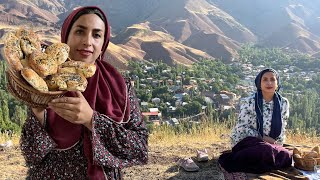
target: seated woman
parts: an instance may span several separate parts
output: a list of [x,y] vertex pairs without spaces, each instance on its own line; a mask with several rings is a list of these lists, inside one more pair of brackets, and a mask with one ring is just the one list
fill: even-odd
[[238,121],[231,134],[232,152],[222,154],[219,158],[219,163],[226,171],[231,172],[263,173],[275,169],[289,167],[292,162],[292,154],[282,146],[285,139],[285,129],[289,115],[289,103],[287,99],[283,97],[278,93],[279,87],[279,74],[273,69],[269,68],[261,71],[257,76],[255,80],[255,84],[257,88],[257,92],[251,96],[246,98],[241,101],[240,110]]

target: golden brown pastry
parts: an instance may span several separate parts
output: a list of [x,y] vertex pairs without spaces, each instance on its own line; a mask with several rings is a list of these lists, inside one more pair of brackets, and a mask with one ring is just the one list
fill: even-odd
[[305,158],[307,159],[312,158],[317,158],[318,157],[318,153],[316,151],[313,151],[306,153],[304,157]]
[[31,68],[29,64],[27,59],[21,59],[20,61],[23,67],[26,68]]
[[9,32],[5,35],[4,40],[4,47],[9,48],[13,50],[14,50],[15,54],[17,54],[18,58],[21,59],[23,58],[23,53],[20,47],[20,40],[13,32]]
[[30,68],[24,68],[21,70],[21,74],[22,76],[31,86],[40,91],[48,91],[48,87],[46,83],[35,71]]
[[20,43],[21,49],[26,56],[31,54],[33,51],[37,50],[41,50],[41,43],[38,37],[33,31],[29,30],[27,30],[22,28],[16,31],[16,36],[20,39]]
[[9,67],[17,71],[20,71],[23,67],[20,61],[23,57],[23,53],[20,48],[20,39],[17,37],[11,32],[10,32],[6,34],[4,38],[4,43],[3,54],[5,59],[9,65]]
[[76,68],[77,72],[77,73],[81,74],[85,77],[87,78],[91,77],[95,74],[96,68],[97,67],[93,64],[90,64],[85,62],[79,61],[69,60],[60,65],[59,68],[74,67]]
[[9,48],[4,48],[3,50],[4,56],[9,65],[9,68],[11,68],[16,71],[20,71],[23,67],[17,54],[13,53],[12,50],[8,49]]
[[33,70],[37,72],[40,75],[38,76],[44,77],[57,73],[58,66],[56,61],[53,57],[49,56],[45,53],[43,53],[40,51],[35,51],[29,56],[28,61],[29,65],[31,66]]
[[58,65],[64,63],[67,59],[69,55],[69,52],[70,48],[67,44],[63,43],[54,43],[46,48],[45,53],[46,53],[50,56],[54,57],[54,58],[57,62]]
[[60,89],[67,88],[67,84],[58,76],[56,74],[54,75],[50,76],[52,75],[46,77],[45,79],[45,83],[46,82],[49,89],[49,91],[59,91],[59,87],[63,87]]
[[79,91],[84,92],[86,88],[88,83],[85,77],[81,74],[62,74],[62,77],[60,74],[60,76],[67,84],[67,89],[65,90],[72,91]]
[[58,69],[58,73],[61,74],[71,74],[78,73],[77,69],[74,67],[63,67],[59,66]]
[[319,156],[320,154],[320,150],[319,146],[316,146],[311,150],[317,152]]
[[299,154],[301,157],[301,152],[296,148],[293,149],[293,154]]
[[75,73],[64,73],[62,74],[57,74],[50,76],[47,79],[46,77],[46,82],[50,90],[55,90],[70,91],[80,91],[82,92],[86,90],[87,84],[88,83],[86,79],[83,75]]

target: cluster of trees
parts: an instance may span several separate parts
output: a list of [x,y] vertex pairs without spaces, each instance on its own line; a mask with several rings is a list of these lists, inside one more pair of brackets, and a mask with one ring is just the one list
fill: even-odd
[[8,130],[16,132],[20,131],[21,128],[27,116],[26,114],[27,110],[27,107],[20,102],[14,99],[6,90],[6,77],[5,73],[6,69],[6,64],[5,62],[0,60],[0,132],[4,132],[4,131]]

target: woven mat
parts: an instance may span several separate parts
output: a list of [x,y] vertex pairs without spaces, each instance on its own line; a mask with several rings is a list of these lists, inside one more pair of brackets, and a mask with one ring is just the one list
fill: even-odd
[[300,180],[305,180],[312,179],[301,171],[292,166],[291,167],[279,170],[272,170],[271,172],[267,172],[262,174],[256,174],[240,172],[234,172],[230,173],[228,172],[222,167],[221,167],[219,163],[218,165],[222,172],[226,180],[247,180],[263,179],[267,180],[271,179],[274,180],[281,179],[288,180],[295,179]]
[[302,180],[306,180],[310,179],[308,177],[303,175],[300,171],[293,167],[285,168],[287,169],[278,170],[274,170],[271,172],[269,172],[261,174],[254,174],[241,172],[237,172],[229,173],[225,170],[219,165],[220,168],[224,175],[224,178],[227,180],[251,180],[260,179],[269,180],[269,179],[276,180],[280,179],[289,180],[293,179]]

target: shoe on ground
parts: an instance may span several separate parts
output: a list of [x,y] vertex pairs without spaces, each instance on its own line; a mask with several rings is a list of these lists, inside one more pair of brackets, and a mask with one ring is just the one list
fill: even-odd
[[205,149],[203,150],[197,150],[197,161],[200,162],[204,162],[209,160],[207,150]]
[[182,159],[179,159],[178,164],[181,167],[186,171],[191,172],[199,171],[200,168],[199,168],[191,158],[186,158]]

